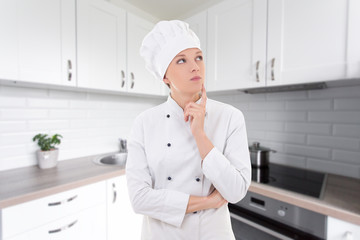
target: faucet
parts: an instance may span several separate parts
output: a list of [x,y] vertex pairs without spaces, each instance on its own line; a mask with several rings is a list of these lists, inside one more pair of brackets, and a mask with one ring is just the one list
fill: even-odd
[[125,139],[119,138],[120,146],[120,153],[127,153],[127,140]]

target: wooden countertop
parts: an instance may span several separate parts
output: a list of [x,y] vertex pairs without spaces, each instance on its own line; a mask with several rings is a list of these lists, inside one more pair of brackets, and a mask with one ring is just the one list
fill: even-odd
[[108,166],[98,165],[92,162],[93,159],[102,155],[94,155],[96,156],[83,157],[59,162],[57,168],[45,169],[40,169],[36,166],[20,168],[12,170],[4,171],[0,171],[0,209],[26,202],[75,188],[111,178],[125,174],[125,170],[117,166]]
[[[84,157],[59,162],[56,168],[41,170],[36,166],[21,168],[0,172],[0,209],[12,206],[68,190],[100,181],[123,175],[125,174],[125,170],[120,167],[114,166],[105,166],[97,165],[91,161],[100,155]],[[356,224],[360,225],[360,180],[336,175],[328,174],[324,191],[323,197],[319,199],[311,197],[259,183],[253,181],[248,191],[250,191],[304,208],[309,210]]]
[[322,198],[320,199],[293,192],[259,183],[253,181],[250,186],[249,191],[253,192],[291,204],[316,212],[339,219],[359,225],[360,225],[360,180],[331,174],[328,173]]

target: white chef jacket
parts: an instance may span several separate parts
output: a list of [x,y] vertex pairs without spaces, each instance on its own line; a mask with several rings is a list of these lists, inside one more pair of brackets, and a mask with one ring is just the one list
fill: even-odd
[[218,209],[209,209],[186,214],[187,205],[190,195],[201,196],[208,196],[216,188],[228,202],[235,203],[239,201],[245,196],[251,181],[251,169],[246,130],[243,114],[237,109],[229,105],[209,99],[207,100],[204,124],[204,129],[214,148],[207,154],[201,166],[201,158],[197,145],[191,132],[190,123],[184,121],[183,109],[169,96],[166,102],[143,112],[135,120],[128,143],[128,155],[126,169],[126,174],[130,199],[135,212],[144,215],[142,234],[142,240],[234,240],[227,203]]

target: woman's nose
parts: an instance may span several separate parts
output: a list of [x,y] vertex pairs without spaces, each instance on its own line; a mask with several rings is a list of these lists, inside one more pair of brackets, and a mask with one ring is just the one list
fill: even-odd
[[192,64],[191,68],[191,72],[198,71],[200,70],[199,65],[194,61]]

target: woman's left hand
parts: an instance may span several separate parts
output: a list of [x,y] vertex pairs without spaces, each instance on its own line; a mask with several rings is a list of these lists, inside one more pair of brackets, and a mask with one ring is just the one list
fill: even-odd
[[190,124],[192,133],[194,137],[199,136],[199,135],[204,133],[204,122],[206,111],[206,105],[207,97],[204,85],[202,85],[201,94],[202,92],[202,98],[200,104],[199,104],[192,102],[186,105],[184,111],[184,119],[186,122],[190,120]]

